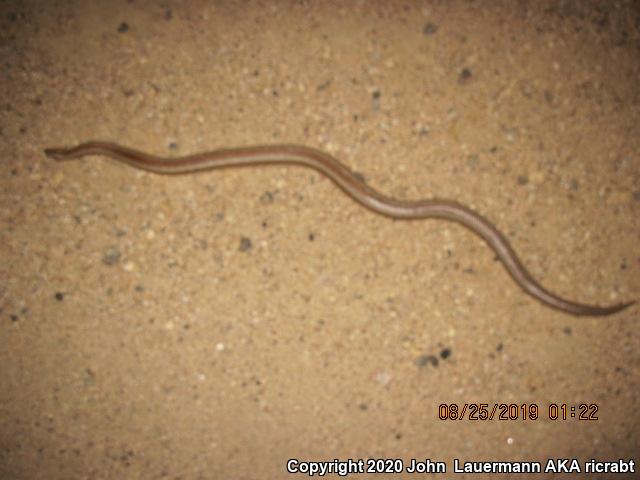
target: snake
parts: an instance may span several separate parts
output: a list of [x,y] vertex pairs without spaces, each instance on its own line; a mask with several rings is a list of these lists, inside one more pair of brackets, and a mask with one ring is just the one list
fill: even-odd
[[43,151],[48,157],[58,161],[69,160],[87,156],[100,156],[109,157],[132,167],[160,174],[185,174],[223,168],[247,166],[274,165],[296,165],[313,169],[327,177],[357,203],[378,214],[395,219],[409,220],[420,219],[442,219],[458,223],[475,233],[488,244],[516,284],[526,293],[545,305],[566,313],[578,316],[605,316],[619,312],[632,305],[634,301],[605,306],[580,303],[565,299],[543,287],[528,271],[504,235],[485,217],[466,206],[455,201],[435,198],[415,201],[400,200],[389,197],[367,185],[360,175],[355,173],[343,163],[328,153],[311,147],[289,144],[262,145],[220,149],[178,157],[165,157],[153,155],[114,143],[98,141],[90,141],[70,148],[48,148]]

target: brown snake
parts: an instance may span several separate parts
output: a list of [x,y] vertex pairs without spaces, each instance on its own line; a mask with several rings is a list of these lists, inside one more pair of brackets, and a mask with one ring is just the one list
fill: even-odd
[[181,174],[226,167],[272,164],[291,164],[305,166],[316,170],[326,176],[358,203],[379,214],[396,219],[414,219],[437,218],[449,220],[462,224],[487,242],[517,284],[528,294],[550,307],[575,315],[603,316],[621,311],[635,302],[630,302],[607,306],[600,306],[577,303],[561,298],[542,287],[528,272],[505,237],[485,218],[467,207],[453,201],[436,199],[413,201],[401,201],[386,196],[368,186],[346,166],[329,154],[309,147],[290,145],[255,146],[218,150],[175,158],[165,158],[148,154],[112,143],[93,141],[70,148],[50,148],[45,150],[46,155],[56,160],[66,160],[91,155],[107,156],[139,169],[165,174]]

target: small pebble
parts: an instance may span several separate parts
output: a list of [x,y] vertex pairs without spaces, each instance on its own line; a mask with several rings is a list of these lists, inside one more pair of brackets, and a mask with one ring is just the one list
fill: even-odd
[[424,25],[423,30],[423,34],[426,35],[432,35],[436,33],[438,29],[438,26],[430,22],[429,22]]
[[423,367],[426,366],[430,364],[435,367],[437,367],[439,362],[437,358],[433,355],[421,355],[415,359],[415,365],[419,367]]
[[240,243],[239,250],[243,252],[250,250],[252,247],[252,242],[250,238],[246,237],[242,237],[240,241]]
[[260,202],[263,204],[269,204],[273,203],[274,199],[274,195],[273,193],[269,191],[265,191],[260,197]]
[[458,80],[459,85],[460,84],[465,84],[469,82],[472,76],[472,73],[470,69],[466,68],[465,68],[460,72]]
[[575,179],[571,179],[570,182],[570,189],[573,191],[578,191],[579,189],[579,182]]
[[107,265],[114,265],[118,263],[120,259],[121,255],[120,251],[115,247],[110,247],[105,253],[102,258],[102,262]]

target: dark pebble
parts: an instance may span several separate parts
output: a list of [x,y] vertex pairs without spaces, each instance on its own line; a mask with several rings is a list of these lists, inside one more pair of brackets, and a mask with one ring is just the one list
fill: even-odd
[[459,76],[458,81],[460,84],[464,84],[468,82],[471,78],[472,77],[472,73],[470,69],[466,68],[465,68],[460,72]]
[[319,92],[324,90],[331,85],[332,81],[333,80],[329,79],[324,82],[316,87],[316,90]]
[[121,255],[120,251],[116,248],[114,247],[110,247],[105,253],[102,258],[102,262],[107,265],[114,265],[118,263],[120,259]]
[[429,22],[424,25],[423,30],[423,34],[426,35],[432,35],[436,33],[438,29],[438,26],[430,22]]
[[366,178],[362,173],[355,171],[357,172],[353,172],[355,177],[360,181],[364,183],[366,183]]
[[263,204],[269,204],[273,203],[274,199],[274,195],[273,193],[269,191],[265,191],[260,197],[260,202]]
[[573,191],[578,191],[579,189],[579,182],[575,179],[571,179],[570,182],[570,189]]
[[239,250],[243,252],[250,250],[252,247],[252,243],[250,238],[246,237],[242,237],[240,241],[240,243]]
[[437,367],[439,362],[437,357],[433,355],[421,355],[415,359],[415,363],[417,367],[422,367],[426,366],[430,364],[435,367]]

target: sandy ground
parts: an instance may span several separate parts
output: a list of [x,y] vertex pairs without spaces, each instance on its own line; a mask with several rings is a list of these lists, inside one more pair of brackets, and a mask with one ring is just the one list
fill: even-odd
[[[286,473],[287,460],[412,459],[446,461],[448,478],[482,478],[453,473],[453,461],[544,461],[554,458],[640,461],[640,339],[637,306],[609,318],[577,318],[542,306],[514,284],[488,247],[467,229],[442,221],[399,222],[380,217],[358,206],[317,173],[293,166],[230,170],[175,177],[146,174],[100,157],[60,164],[43,156],[44,147],[71,145],[90,139],[110,140],[166,156],[224,147],[285,142],[305,144],[332,152],[379,190],[398,198],[453,198],[483,213],[506,234],[536,279],[570,299],[605,304],[640,298],[640,8],[637,2],[300,2],[110,1],[1,2],[0,337],[0,477],[8,479],[214,479],[309,478]],[[439,420],[439,405],[475,403],[537,406],[538,418],[505,420]],[[597,420],[571,418],[571,406],[596,405]],[[550,420],[549,404],[568,405],[568,420]],[[415,478],[407,474],[354,474],[351,478]]]

